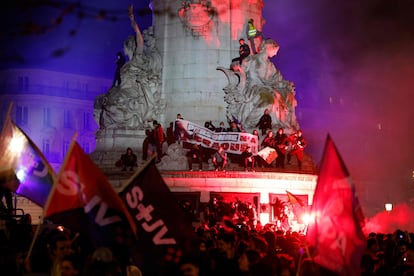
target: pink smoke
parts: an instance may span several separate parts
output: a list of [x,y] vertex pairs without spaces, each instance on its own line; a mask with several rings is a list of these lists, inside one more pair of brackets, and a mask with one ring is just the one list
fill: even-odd
[[366,219],[366,222],[364,230],[365,234],[372,232],[381,233],[392,233],[396,231],[394,230],[400,229],[404,231],[413,232],[414,230],[414,209],[406,204],[401,204],[394,207],[391,212],[384,211],[375,215],[375,216],[369,219]]

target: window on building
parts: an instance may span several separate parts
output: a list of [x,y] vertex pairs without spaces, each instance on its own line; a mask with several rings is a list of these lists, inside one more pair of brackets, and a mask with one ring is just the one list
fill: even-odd
[[51,112],[49,108],[44,108],[43,111],[43,122],[44,126],[51,126]]
[[71,114],[70,110],[64,110],[64,128],[71,128]]
[[25,76],[19,76],[18,79],[18,90],[21,91],[28,91],[29,89],[29,77]]
[[48,156],[50,153],[50,140],[48,139],[43,139],[42,147],[42,151],[45,156]]
[[69,149],[70,143],[69,141],[63,141],[62,149],[62,153],[63,157],[65,157]]
[[28,123],[28,107],[26,106],[17,105],[16,108],[16,123],[20,126],[27,125]]
[[85,130],[89,130],[90,128],[90,121],[91,117],[90,119],[91,116],[89,112],[84,112],[84,128]]

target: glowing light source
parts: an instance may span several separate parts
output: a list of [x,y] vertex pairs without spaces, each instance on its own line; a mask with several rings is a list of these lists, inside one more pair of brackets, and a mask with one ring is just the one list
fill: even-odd
[[302,216],[302,220],[305,225],[307,225],[314,220],[314,216],[312,214],[308,213],[304,213]]
[[23,169],[19,169],[16,173],[16,175],[17,179],[21,182],[23,182],[26,177],[26,173]]
[[392,211],[393,206],[392,203],[385,203],[385,210],[388,212]]
[[11,141],[10,142],[10,149],[13,153],[17,153],[18,154],[22,152],[25,142],[24,137],[19,135],[14,135]]

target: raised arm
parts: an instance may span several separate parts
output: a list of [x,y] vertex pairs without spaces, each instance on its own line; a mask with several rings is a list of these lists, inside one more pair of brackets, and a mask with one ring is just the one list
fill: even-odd
[[142,53],[143,51],[144,42],[142,34],[138,25],[135,20],[133,10],[133,5],[131,4],[128,8],[129,16],[131,24],[131,26],[134,30],[136,34],[137,52]]

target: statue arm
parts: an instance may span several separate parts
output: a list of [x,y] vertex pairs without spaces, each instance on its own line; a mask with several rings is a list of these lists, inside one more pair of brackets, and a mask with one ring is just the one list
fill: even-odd
[[137,52],[141,53],[143,51],[143,47],[144,43],[142,34],[139,27],[134,18],[133,9],[133,5],[131,4],[128,9],[131,25],[134,30],[136,34],[137,50]]

